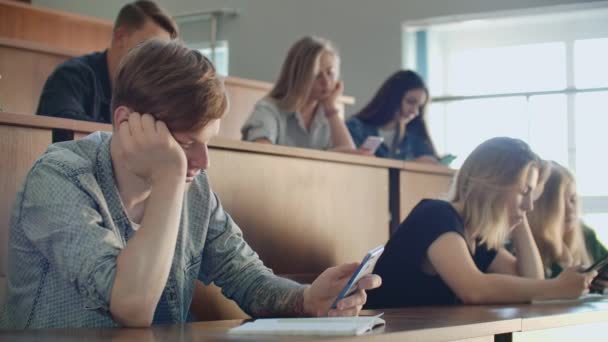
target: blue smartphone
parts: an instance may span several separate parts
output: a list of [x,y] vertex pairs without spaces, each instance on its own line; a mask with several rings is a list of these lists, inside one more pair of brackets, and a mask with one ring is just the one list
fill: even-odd
[[372,273],[376,263],[384,250],[384,246],[382,245],[369,251],[364,258],[357,269],[353,274],[332,305],[331,308],[334,309],[337,307],[337,304],[340,300],[349,295],[357,289],[357,285],[360,279],[364,276]]

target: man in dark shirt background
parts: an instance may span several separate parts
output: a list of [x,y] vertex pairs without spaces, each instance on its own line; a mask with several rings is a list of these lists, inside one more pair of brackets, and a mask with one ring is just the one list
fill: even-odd
[[[178,28],[172,18],[152,1],[141,0],[125,5],[120,11],[114,24],[110,47],[102,52],[98,52],[70,59],[59,65],[46,81],[39,102],[36,114],[41,115],[111,124],[110,102],[112,95],[112,80],[121,60],[131,48],[143,41],[151,38],[174,39],[178,36]],[[53,130],[53,142],[68,140],[72,139],[70,131]]]

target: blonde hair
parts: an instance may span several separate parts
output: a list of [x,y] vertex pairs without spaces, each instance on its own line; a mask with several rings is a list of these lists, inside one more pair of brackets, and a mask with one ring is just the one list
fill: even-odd
[[506,192],[519,184],[532,167],[540,168],[540,159],[529,147],[526,143],[518,139],[499,137],[485,141],[474,150],[467,158],[457,174],[448,198],[449,202],[462,204],[461,213],[467,236],[473,238],[478,239],[488,247],[495,249],[503,246],[509,233],[509,219],[505,202]]
[[565,195],[567,188],[575,182],[574,177],[569,170],[556,162],[552,162],[551,173],[545,184],[543,194],[536,200],[534,210],[528,213],[528,219],[545,268],[549,268],[554,263],[559,263],[564,266],[588,264],[592,261],[587,250],[579,220],[575,227],[564,235],[564,228],[566,212]]
[[268,95],[269,98],[275,101],[279,109],[290,112],[297,111],[303,106],[310,93],[315,77],[315,72],[318,67],[321,55],[325,52],[330,53],[337,58],[338,54],[330,41],[319,37],[307,36],[297,41],[289,50],[286,58],[282,66],[279,77],[274,86]]

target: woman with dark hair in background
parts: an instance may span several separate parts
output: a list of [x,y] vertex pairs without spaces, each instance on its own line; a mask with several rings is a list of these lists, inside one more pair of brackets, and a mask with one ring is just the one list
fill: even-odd
[[429,134],[425,119],[425,107],[429,99],[429,92],[424,82],[418,74],[409,70],[400,70],[392,75],[385,81],[372,99],[361,111],[350,118],[346,124],[356,145],[360,147],[369,136],[377,136],[385,138],[383,144],[376,150],[375,155],[379,157],[430,162],[437,163],[439,158]]

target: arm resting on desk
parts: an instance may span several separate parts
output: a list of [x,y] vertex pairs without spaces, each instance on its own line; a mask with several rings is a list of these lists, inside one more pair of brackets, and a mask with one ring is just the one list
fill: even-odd
[[529,302],[536,299],[576,298],[585,293],[593,274],[583,274],[570,269],[565,274],[556,279],[548,280],[531,279],[507,274],[482,273],[477,267],[472,259],[468,248],[463,238],[456,233],[446,233],[439,237],[429,248],[427,253],[430,262],[436,271],[446,283],[465,304],[484,304],[517,303]]

